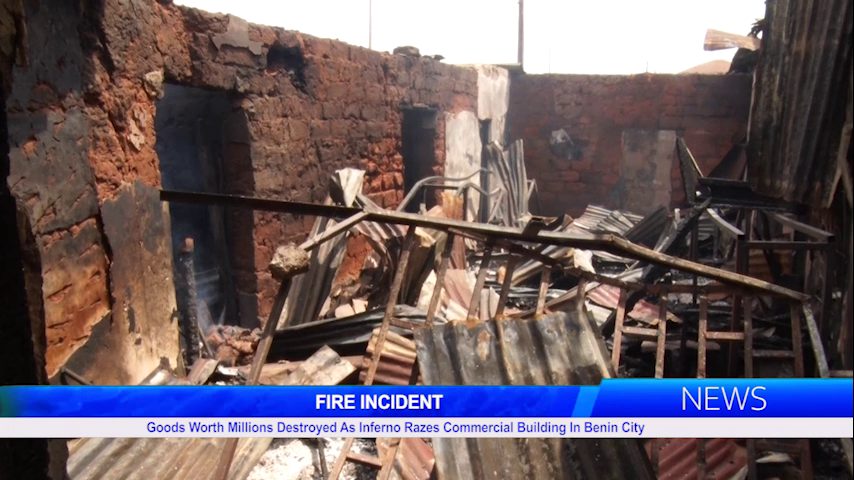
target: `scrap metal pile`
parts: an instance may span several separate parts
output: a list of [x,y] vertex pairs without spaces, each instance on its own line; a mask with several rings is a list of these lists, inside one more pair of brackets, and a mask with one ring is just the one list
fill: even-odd
[[[681,139],[677,145],[690,204],[686,209],[659,208],[645,216],[590,205],[580,217],[541,218],[529,212],[536,185],[526,177],[521,141],[506,151],[494,144],[486,148],[485,169],[461,180],[433,177],[420,181],[395,211],[381,209],[362,193],[363,171],[340,169],[331,179],[329,197],[323,205],[213,194],[162,191],[162,200],[239,207],[318,217],[306,242],[279,247],[270,271],[280,284],[271,313],[262,330],[251,332],[234,327],[216,327],[199,335],[204,358],[186,358],[195,383],[219,381],[252,384],[429,384],[590,385],[608,377],[804,376],[813,368],[822,376],[830,376],[814,314],[828,305],[825,291],[817,301],[802,292],[797,261],[805,261],[801,251],[822,252],[833,236],[797,221],[777,204],[763,203],[722,180],[703,178]],[[726,475],[756,467],[755,458],[810,470],[808,442],[665,441],[532,439],[382,439],[368,453],[352,451],[352,438],[337,447],[331,464],[321,452],[308,475],[337,478],[350,462],[379,470],[379,478],[425,479],[437,472],[440,478],[636,478]],[[216,478],[245,478],[271,442],[223,440],[214,470]],[[194,312],[182,312],[183,330],[196,328]],[[361,246],[370,251],[355,262],[346,252]],[[418,213],[408,213],[419,198]]]

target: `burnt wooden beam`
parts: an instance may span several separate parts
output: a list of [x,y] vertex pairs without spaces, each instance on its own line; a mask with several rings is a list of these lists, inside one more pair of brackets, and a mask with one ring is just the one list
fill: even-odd
[[[540,231],[528,236],[522,229],[392,211],[383,210],[369,212],[365,220],[432,228],[445,231],[452,229],[464,230],[493,239],[566,246],[591,250],[602,250],[613,254],[631,258],[732,284],[799,301],[806,301],[808,295],[762,280],[671,256],[637,244],[613,234],[570,234],[563,232]],[[351,217],[362,210],[331,205],[323,205],[219,194],[166,191],[161,191],[161,200],[230,206],[307,215],[317,215],[331,217]]]

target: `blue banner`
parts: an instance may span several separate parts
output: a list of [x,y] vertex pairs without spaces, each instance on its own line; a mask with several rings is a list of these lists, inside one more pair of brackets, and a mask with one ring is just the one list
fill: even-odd
[[389,418],[438,417],[483,418],[665,417],[841,418],[852,417],[852,379],[616,379],[603,381],[599,387],[559,386],[420,386],[416,387],[358,386],[305,387],[229,386],[137,386],[133,387],[103,386],[22,386],[0,387],[0,417],[106,418],[111,417],[236,417],[331,418],[338,417]]

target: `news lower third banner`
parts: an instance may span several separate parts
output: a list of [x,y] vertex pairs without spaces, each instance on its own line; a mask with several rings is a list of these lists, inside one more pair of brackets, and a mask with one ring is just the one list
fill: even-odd
[[603,381],[599,386],[421,386],[410,387],[362,386],[305,387],[231,386],[22,386],[0,387],[0,436],[48,438],[119,437],[486,437],[719,438],[838,438],[854,436],[852,421],[852,379],[668,379],[660,380],[616,379]]

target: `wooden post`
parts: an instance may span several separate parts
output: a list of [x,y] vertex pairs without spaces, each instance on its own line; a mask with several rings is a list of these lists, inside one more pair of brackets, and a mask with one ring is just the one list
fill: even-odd
[[519,260],[517,256],[511,256],[506,265],[504,276],[499,296],[498,304],[496,310],[495,319],[502,318],[505,308],[514,272]]
[[621,353],[621,348],[623,329],[626,313],[626,304],[628,295],[628,291],[621,288],[619,297],[616,315],[612,352],[612,364],[616,375],[619,376],[619,365]]
[[468,310],[467,317],[467,322],[479,322],[478,314],[481,301],[481,294],[484,284],[488,266],[491,259],[492,251],[492,245],[488,242],[484,249],[475,285],[472,294]]
[[[753,304],[752,297],[747,296],[743,298],[744,323],[744,378],[753,378],[754,374],[753,361],[753,341],[752,308]],[[756,480],[757,476],[755,439],[749,437],[746,442],[748,473],[748,480]]]
[[536,305],[535,318],[541,318],[545,313],[545,306],[550,280],[551,267],[544,265],[541,272],[541,277]]
[[666,344],[666,336],[667,308],[666,295],[662,295],[660,298],[659,313],[658,317],[659,321],[656,350],[655,378],[663,378],[664,374],[664,368]]
[[[414,245],[416,228],[413,224],[408,229],[403,242],[400,258],[392,283],[387,302],[382,324],[378,333],[377,339],[365,379],[364,385],[368,386],[373,384],[388,332],[400,292],[412,249]],[[347,438],[339,455],[329,474],[329,479],[337,480],[350,454],[354,438]]]
[[706,332],[708,328],[708,298],[704,295],[700,297],[699,310],[698,335],[698,349],[697,372],[697,378],[706,378],[706,367],[707,345]]
[[436,272],[436,281],[432,295],[428,307],[425,323],[426,327],[431,327],[434,319],[443,288],[444,278],[447,271],[454,242],[455,235],[449,232],[446,236],[446,241],[442,253],[440,263]]
[[743,300],[744,328],[743,326],[744,336],[744,378],[754,378],[753,348],[753,324],[752,320],[753,298],[747,295]]
[[[245,385],[256,385],[259,379],[271,345],[276,327],[282,314],[293,277],[306,271],[309,264],[309,257],[305,251],[294,246],[288,246],[277,249],[276,255],[271,263],[270,269],[280,282],[271,312],[263,328],[260,340],[254,354],[251,370]],[[216,480],[226,480],[238,442],[238,438],[227,438],[220,459],[212,476]]]
[[378,334],[374,352],[366,376],[364,384],[371,385],[374,380],[387,335],[398,299],[414,242],[416,227],[411,225],[407,231],[403,244],[400,259],[392,283],[382,323]]
[[803,344],[801,326],[801,306],[794,302],[793,301],[790,306],[791,318],[792,342],[792,347],[794,358],[794,376],[799,378],[804,377],[805,369],[804,370],[803,348]]

